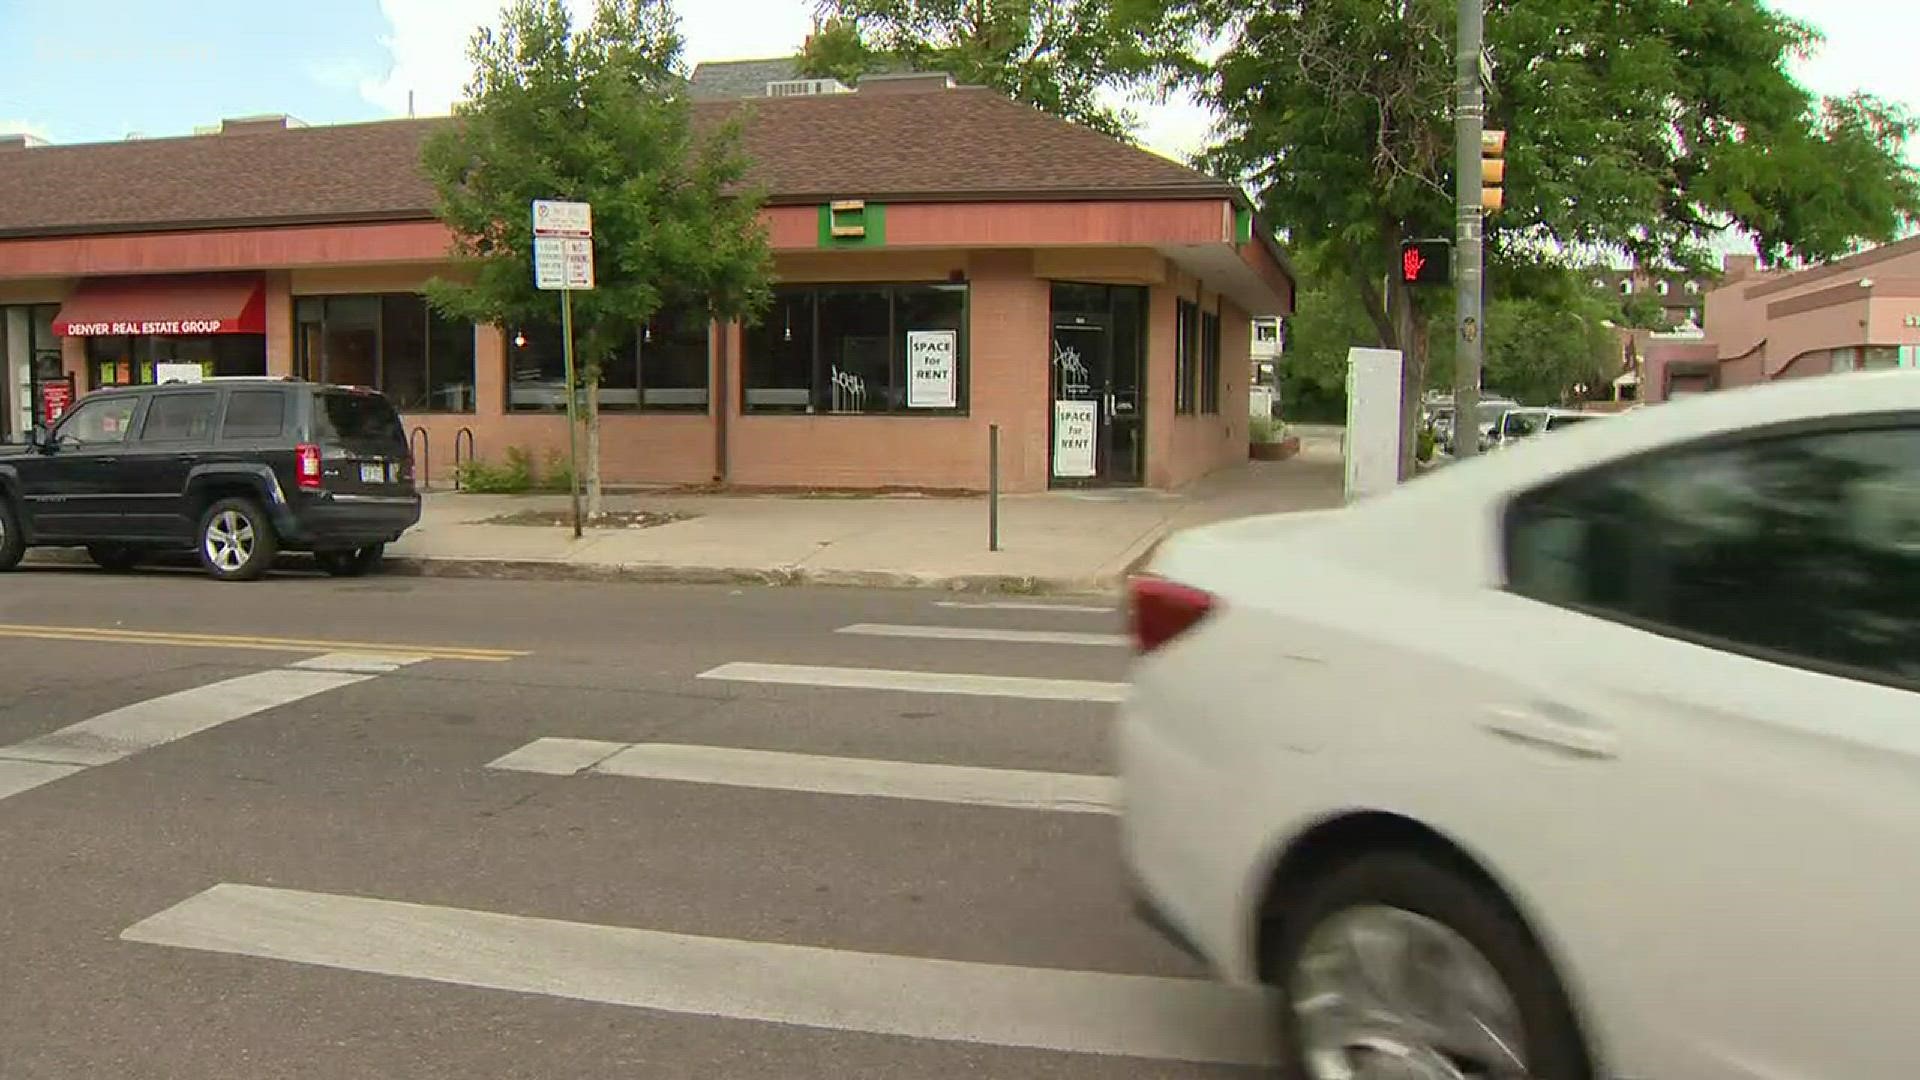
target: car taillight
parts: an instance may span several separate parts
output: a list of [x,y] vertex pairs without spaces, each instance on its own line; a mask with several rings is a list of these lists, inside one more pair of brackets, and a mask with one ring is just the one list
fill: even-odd
[[296,447],[296,469],[298,486],[303,489],[316,489],[322,487],[322,464],[320,447],[312,444],[302,444]]
[[1130,581],[1130,620],[1135,646],[1140,655],[1150,653],[1190,630],[1214,610],[1218,602],[1215,596],[1205,591],[1155,577],[1141,576]]

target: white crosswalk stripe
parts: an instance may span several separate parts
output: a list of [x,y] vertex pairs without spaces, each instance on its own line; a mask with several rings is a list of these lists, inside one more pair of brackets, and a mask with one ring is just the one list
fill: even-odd
[[338,969],[689,1014],[952,1041],[1153,1059],[1248,1065],[1274,1063],[1270,999],[1199,980],[998,965],[688,935],[239,884],[220,884],[127,928],[120,937],[130,942],[262,958]]
[[1118,802],[1114,779],[1100,776],[812,755],[738,748],[657,743],[641,744],[564,740],[561,747],[543,747],[541,739],[490,763],[491,768],[548,773],[588,755],[594,759],[584,767],[564,770],[564,776],[586,772],[623,777],[839,795],[879,797],[1061,812],[1113,813]]
[[1117,608],[1111,605],[1052,603],[1028,601],[991,601],[979,602],[957,601],[936,601],[935,606],[948,609],[967,610],[987,610],[1079,614],[1106,614],[1115,612]]
[[860,623],[840,628],[837,633],[862,636],[1047,645],[1106,647],[1126,647],[1130,640],[1122,634],[1064,631]]
[[9,797],[72,775],[87,768],[111,764],[135,754],[215,728],[226,723],[371,679],[412,661],[406,658],[378,657],[379,671],[367,671],[371,658],[345,654],[330,654],[289,668],[252,673],[134,703],[27,740],[0,747],[0,798]]
[[702,673],[699,677],[708,680],[957,695],[1020,698],[1039,700],[1117,703],[1125,699],[1127,684],[1101,681],[821,666],[739,662],[726,664]]

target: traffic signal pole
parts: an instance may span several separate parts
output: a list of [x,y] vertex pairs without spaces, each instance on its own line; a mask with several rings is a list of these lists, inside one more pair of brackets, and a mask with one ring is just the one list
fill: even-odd
[[1457,299],[1457,343],[1454,404],[1454,455],[1467,458],[1478,453],[1478,409],[1485,333],[1482,284],[1484,274],[1483,139],[1485,108],[1480,69],[1484,35],[1484,0],[1459,0],[1456,125],[1457,159],[1456,169],[1457,239],[1455,264]]

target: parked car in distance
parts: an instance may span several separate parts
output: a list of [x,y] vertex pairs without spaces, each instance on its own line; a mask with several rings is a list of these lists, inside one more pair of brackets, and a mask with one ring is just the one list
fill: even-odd
[[325,571],[344,576],[363,574],[378,564],[384,548],[420,519],[420,505],[405,428],[388,400],[376,391],[274,378],[245,378],[103,390],[81,398],[50,432],[37,429],[28,445],[0,447],[0,571],[16,567],[27,547],[83,546],[102,568],[127,569],[159,550],[194,550],[208,573],[221,580],[253,580],[269,569],[279,550],[312,551]]
[[1486,443],[1491,447],[1510,445],[1520,439],[1554,430],[1559,430],[1587,421],[1603,418],[1606,414],[1584,412],[1573,409],[1520,407],[1505,411],[1490,433]]
[[1788,1077],[1905,1080],[1911,1077],[1920,857],[1920,370],[1798,380],[1708,394],[1522,443],[1346,509],[1241,520],[1171,536],[1132,588],[1132,623],[1140,654],[1117,728],[1124,856],[1146,905],[1229,981],[1273,987],[1287,1077],[1329,1080],[1355,1077],[1753,1080]]

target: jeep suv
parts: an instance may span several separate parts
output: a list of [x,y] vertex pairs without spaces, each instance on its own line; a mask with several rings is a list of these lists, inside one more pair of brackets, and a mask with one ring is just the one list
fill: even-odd
[[276,378],[246,378],[104,390],[87,395],[49,432],[37,427],[27,445],[0,447],[0,571],[15,567],[28,546],[83,546],[101,567],[126,570],[156,551],[193,549],[209,574],[220,580],[251,580],[266,572],[279,550],[311,551],[329,574],[360,575],[376,566],[386,545],[419,520],[420,505],[405,428],[390,403],[375,391]]

